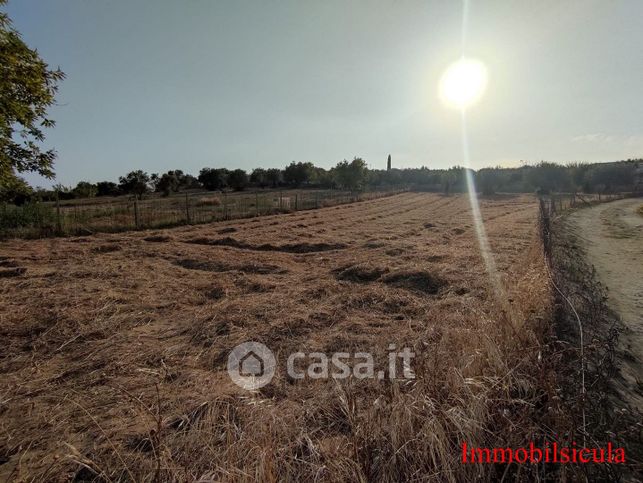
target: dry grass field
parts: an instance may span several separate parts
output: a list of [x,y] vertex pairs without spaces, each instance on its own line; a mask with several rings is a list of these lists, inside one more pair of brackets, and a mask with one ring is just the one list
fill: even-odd
[[[97,480],[174,481],[306,480],[311,481],[463,481],[495,475],[496,466],[460,464],[461,442],[484,446],[524,444],[538,434],[534,414],[545,405],[555,418],[555,397],[544,403],[548,388],[554,389],[540,346],[548,326],[551,302],[537,226],[538,204],[533,196],[481,198],[482,214],[504,292],[495,296],[480,253],[467,196],[407,193],[385,198],[303,212],[163,230],[37,240],[10,240],[0,243],[0,329],[3,345],[0,355],[0,480],[35,481]],[[225,370],[228,353],[236,344],[251,340],[266,344],[283,364],[292,351],[367,351],[384,360],[390,344],[414,349],[413,380],[294,380],[279,369],[272,383],[253,393],[234,385]],[[510,471],[535,471],[527,466]]]

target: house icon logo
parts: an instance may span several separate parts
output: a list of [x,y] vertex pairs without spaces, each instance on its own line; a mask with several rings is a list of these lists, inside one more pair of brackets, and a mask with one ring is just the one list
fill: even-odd
[[251,341],[236,346],[229,354],[227,368],[230,377],[235,384],[247,390],[256,390],[268,384],[272,379],[274,375],[276,367],[276,363],[274,355],[270,349],[263,344]]
[[241,376],[246,377],[259,377],[263,376],[265,370],[264,365],[264,361],[253,351],[246,353],[240,361],[240,367],[239,372]]

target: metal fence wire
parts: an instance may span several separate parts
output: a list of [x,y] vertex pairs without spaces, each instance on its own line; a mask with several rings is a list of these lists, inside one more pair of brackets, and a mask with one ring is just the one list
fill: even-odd
[[271,190],[235,192],[203,192],[179,193],[164,197],[157,196],[143,199],[132,197],[98,198],[49,202],[33,202],[23,206],[0,204],[0,238],[14,237],[37,238],[42,237],[89,234],[93,233],[169,227],[190,224],[196,224],[313,209],[389,196],[407,190],[399,187],[370,191],[322,190]]
[[548,260],[551,258],[552,237],[551,224],[552,218],[568,210],[585,206],[590,206],[601,203],[638,195],[634,193],[587,194],[569,193],[558,193],[549,195],[539,196],[539,226],[545,254]]

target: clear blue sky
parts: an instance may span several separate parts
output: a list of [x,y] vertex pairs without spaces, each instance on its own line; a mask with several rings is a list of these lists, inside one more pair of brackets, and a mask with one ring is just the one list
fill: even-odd
[[[7,8],[15,26],[52,66],[60,66],[68,76],[61,86],[58,106],[51,111],[58,124],[48,132],[46,146],[58,149],[57,181],[67,185],[83,180],[115,179],[134,168],[156,173],[176,168],[196,174],[203,166],[237,168],[282,167],[293,159],[330,167],[341,159],[362,156],[373,167],[385,167],[387,154],[392,153],[394,167],[447,167],[461,162],[459,113],[445,108],[437,97],[439,76],[460,55],[462,11],[459,1],[363,0],[224,1],[214,0],[101,1],[97,0],[10,0]],[[486,95],[468,112],[472,166],[519,165],[520,161],[604,161],[643,156],[643,1],[549,0],[511,2],[471,0],[466,54],[484,61],[490,74]],[[30,183],[48,185],[36,176],[28,176]]]

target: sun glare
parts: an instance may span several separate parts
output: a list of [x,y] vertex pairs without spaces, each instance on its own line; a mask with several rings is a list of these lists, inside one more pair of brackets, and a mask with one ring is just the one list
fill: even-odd
[[449,66],[449,67],[442,76],[439,87],[440,97],[448,106],[460,109],[465,109],[477,102],[484,93],[487,83],[487,70],[483,63],[477,60],[463,58]]

